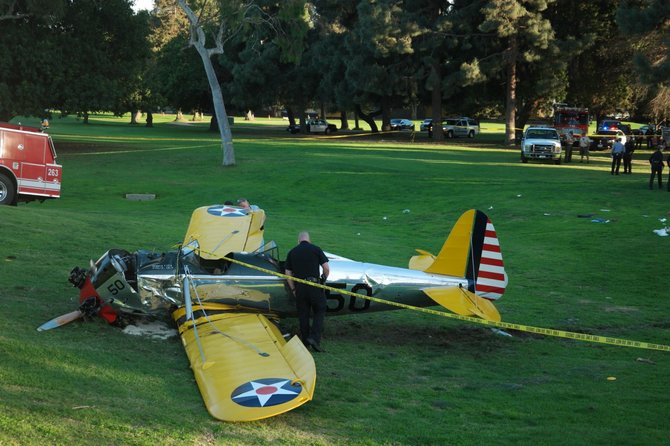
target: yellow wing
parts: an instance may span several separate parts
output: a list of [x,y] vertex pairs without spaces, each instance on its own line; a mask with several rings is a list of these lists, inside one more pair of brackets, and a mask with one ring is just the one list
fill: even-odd
[[421,290],[437,303],[455,313],[466,316],[477,316],[486,320],[497,321],[501,321],[501,316],[496,308],[490,300],[480,297],[473,293],[465,289],[456,287],[449,287],[445,288],[428,288]]
[[183,244],[187,244],[193,240],[197,240],[200,248],[199,256],[206,259],[218,259],[232,252],[253,252],[263,245],[265,214],[263,209],[249,210],[234,206],[220,205],[198,207],[192,214]]
[[185,318],[186,311],[182,306],[172,314],[179,327],[180,335],[205,404],[211,416],[224,421],[252,421],[281,414],[312,400],[316,381],[316,370],[313,358],[297,336],[286,342],[277,327],[261,314],[243,313],[235,307],[220,305],[193,306],[194,322]]

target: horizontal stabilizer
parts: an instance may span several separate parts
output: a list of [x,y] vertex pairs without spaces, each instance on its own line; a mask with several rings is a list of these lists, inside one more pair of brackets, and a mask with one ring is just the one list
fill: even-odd
[[409,269],[421,271],[424,271],[430,267],[434,262],[436,257],[432,253],[419,249],[415,250],[420,254],[410,258]]
[[[194,305],[195,328],[192,320],[184,320],[185,310],[181,308],[174,312],[173,318],[180,323],[179,331],[197,383],[208,411],[213,417],[225,421],[253,421],[281,414],[312,400],[316,379],[316,371],[313,358],[297,336],[286,342],[279,330],[264,315],[228,310],[218,313]],[[207,317],[204,311],[211,312]]]
[[501,321],[501,317],[498,311],[491,301],[480,297],[473,293],[465,289],[456,287],[449,287],[447,288],[428,288],[421,290],[425,293],[432,299],[440,305],[457,314],[467,316],[476,316],[486,320],[497,321]]

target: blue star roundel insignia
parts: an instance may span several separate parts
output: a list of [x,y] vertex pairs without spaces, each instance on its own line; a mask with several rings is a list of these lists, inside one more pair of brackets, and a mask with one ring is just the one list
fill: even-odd
[[249,407],[260,407],[273,406],[285,403],[294,399],[301,393],[302,387],[299,383],[291,384],[291,380],[280,378],[266,378],[248,382],[237,387],[231,394],[231,399],[236,403],[242,406]]
[[208,208],[207,211],[211,215],[223,217],[242,217],[246,215],[246,214],[242,209],[226,205],[216,205]]

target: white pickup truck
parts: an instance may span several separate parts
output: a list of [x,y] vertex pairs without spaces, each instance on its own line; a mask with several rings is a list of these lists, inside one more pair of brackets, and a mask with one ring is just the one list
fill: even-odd
[[528,127],[524,132],[521,144],[521,162],[526,163],[530,160],[541,160],[552,161],[556,164],[561,164],[562,160],[562,151],[560,138],[559,134],[555,128],[547,127]]

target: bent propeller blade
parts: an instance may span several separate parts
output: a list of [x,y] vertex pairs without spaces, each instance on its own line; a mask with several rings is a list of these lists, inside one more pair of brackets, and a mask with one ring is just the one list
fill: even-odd
[[43,324],[37,328],[37,331],[44,331],[59,327],[78,319],[82,317],[84,313],[79,310],[75,310],[75,311],[62,315],[51,320]]

